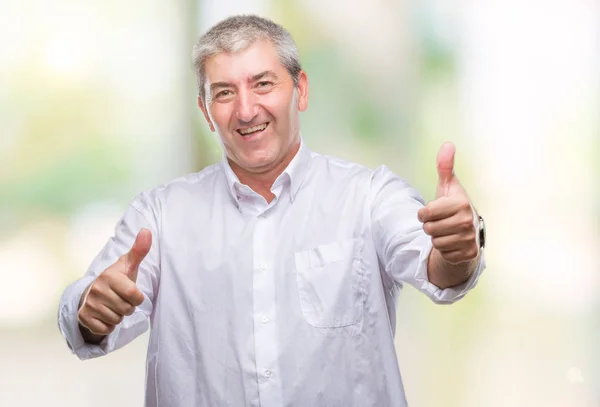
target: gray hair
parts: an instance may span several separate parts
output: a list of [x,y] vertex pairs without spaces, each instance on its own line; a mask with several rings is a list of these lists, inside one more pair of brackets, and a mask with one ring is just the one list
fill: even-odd
[[289,32],[279,25],[270,20],[253,15],[241,15],[230,17],[218,23],[203,35],[199,39],[193,48],[192,59],[197,81],[199,96],[205,101],[205,91],[204,87],[205,77],[205,63],[207,59],[221,53],[231,53],[244,50],[255,43],[262,40],[270,40],[274,46],[281,62],[292,78],[294,86],[298,86],[298,80],[301,67],[297,48]]

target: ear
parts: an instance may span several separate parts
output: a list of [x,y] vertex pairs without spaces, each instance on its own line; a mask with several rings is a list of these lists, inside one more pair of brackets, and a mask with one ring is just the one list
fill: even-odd
[[202,111],[211,131],[214,133],[215,129],[209,116],[206,108],[204,104],[200,95],[198,95],[197,98],[197,102],[200,109]]
[[304,112],[308,108],[309,86],[308,79],[305,71],[301,70],[299,74],[298,81],[298,111]]

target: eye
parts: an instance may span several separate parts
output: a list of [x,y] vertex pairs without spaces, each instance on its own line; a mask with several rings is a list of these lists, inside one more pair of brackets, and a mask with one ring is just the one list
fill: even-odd
[[272,85],[273,85],[273,83],[269,81],[259,81],[256,86],[259,88],[263,88],[268,87]]
[[218,92],[215,96],[216,99],[221,98],[228,96],[229,96],[233,93],[232,92],[228,90],[225,90]]

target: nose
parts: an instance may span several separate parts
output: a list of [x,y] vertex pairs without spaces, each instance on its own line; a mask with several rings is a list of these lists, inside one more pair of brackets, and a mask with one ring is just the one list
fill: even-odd
[[253,93],[246,90],[241,90],[238,94],[236,110],[236,118],[240,121],[249,123],[257,116],[258,112],[258,106],[257,102]]

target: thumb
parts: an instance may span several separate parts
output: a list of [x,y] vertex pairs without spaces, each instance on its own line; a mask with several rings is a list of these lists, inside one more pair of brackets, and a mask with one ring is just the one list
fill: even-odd
[[454,165],[455,147],[452,143],[448,142],[443,144],[438,153],[437,160],[437,169],[439,181],[438,182],[438,191],[440,188],[445,191],[447,190],[447,186],[454,177]]
[[152,241],[152,233],[147,229],[142,228],[138,234],[131,249],[126,256],[127,264],[126,275],[134,282],[136,282],[139,265],[148,253],[151,247]]

